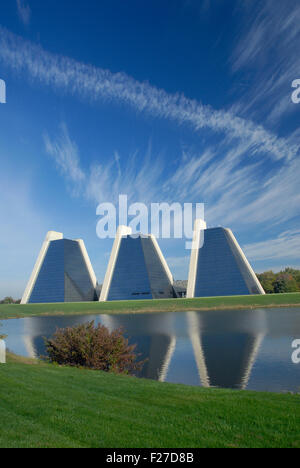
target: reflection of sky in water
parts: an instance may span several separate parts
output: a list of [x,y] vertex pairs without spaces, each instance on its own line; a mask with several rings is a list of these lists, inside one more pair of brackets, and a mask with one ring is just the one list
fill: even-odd
[[[287,391],[291,390],[300,392],[300,364],[296,365],[292,362],[291,357],[293,350],[291,346],[293,339],[293,335],[290,337],[278,337],[266,336],[261,347],[255,363],[252,369],[251,376],[249,380],[247,388],[256,390],[277,391]],[[300,329],[297,335],[300,336]]]
[[300,365],[293,364],[291,360],[292,349],[291,344],[294,338],[300,338],[300,309],[281,309],[249,310],[159,313],[134,315],[106,315],[39,317],[2,321],[1,333],[8,335],[6,339],[7,348],[17,354],[35,357],[45,354],[43,336],[50,337],[57,328],[63,328],[94,320],[96,324],[100,322],[112,329],[122,326],[131,343],[137,343],[137,352],[141,353],[140,359],[148,358],[141,373],[142,377],[177,383],[274,391],[300,391]]
[[169,367],[166,380],[169,382],[178,383],[183,383],[191,385],[200,385],[200,381],[195,360],[194,357],[194,353],[191,341],[187,338],[179,338],[176,343],[176,347],[173,356],[172,360]]

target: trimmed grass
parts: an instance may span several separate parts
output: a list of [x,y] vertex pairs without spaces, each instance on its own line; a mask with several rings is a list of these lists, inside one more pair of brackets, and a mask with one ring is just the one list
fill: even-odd
[[19,318],[32,316],[55,315],[103,314],[138,313],[175,311],[196,310],[208,310],[244,309],[265,307],[287,307],[300,306],[300,293],[286,293],[284,294],[254,295],[217,297],[186,299],[139,300],[127,301],[91,302],[69,303],[38,304],[16,305],[0,305],[0,319]]
[[300,396],[296,395],[200,388],[164,383],[124,376],[119,376],[96,371],[62,367],[9,355],[8,363],[0,366],[0,415],[2,428],[0,434],[0,447],[48,447],[163,448],[231,447],[300,447]]

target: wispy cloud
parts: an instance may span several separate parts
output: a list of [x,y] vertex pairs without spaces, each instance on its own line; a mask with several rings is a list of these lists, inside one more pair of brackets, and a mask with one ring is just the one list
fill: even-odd
[[274,0],[259,0],[255,2],[241,2],[239,13],[244,9],[244,20],[241,20],[241,33],[231,58],[233,72],[245,72],[247,76],[246,82],[251,75],[251,87],[244,86],[244,95],[238,105],[232,108],[239,110],[239,115],[251,115],[254,119],[259,115],[263,116],[266,121],[273,124],[278,121],[289,112],[297,111],[291,100],[291,82],[298,77],[300,68],[300,57],[297,45],[300,40],[300,5],[298,0],[288,0],[274,4]]
[[82,183],[86,177],[80,166],[80,162],[78,150],[76,143],[71,140],[65,123],[62,123],[59,135],[51,139],[46,132],[44,136],[45,147],[48,154],[54,158],[57,167],[63,176],[69,181],[73,182],[74,185]]
[[150,143],[145,154],[138,151],[126,157],[126,163],[123,165],[123,160],[116,150],[114,156],[109,163],[105,164],[101,163],[94,164],[90,169],[85,194],[87,198],[98,203],[110,201],[116,203],[120,194],[127,194],[129,203],[138,202],[142,202],[148,204],[157,200],[159,196],[159,185],[162,184],[162,180],[164,165],[159,155],[153,155]]
[[26,2],[26,0],[16,0],[17,4],[17,8],[19,17],[23,23],[23,24],[27,26],[29,24],[31,16],[31,10],[29,6]]
[[[262,226],[266,232],[271,231],[273,224],[279,225],[299,216],[300,198],[299,187],[300,173],[300,162],[299,158],[284,162],[276,167],[265,168],[260,158],[244,164],[244,154],[249,150],[245,142],[233,148],[230,138],[207,148],[201,153],[193,152],[186,147],[174,171],[170,176],[161,156],[153,154],[150,143],[145,154],[137,152],[124,158],[116,151],[106,163],[102,162],[85,169],[81,165],[79,148],[70,136],[66,124],[62,124],[57,135],[53,137],[45,137],[45,149],[54,159],[60,173],[64,176],[73,195],[82,196],[94,203],[111,202],[117,204],[119,194],[127,194],[129,203],[142,202],[148,205],[153,202],[205,202],[205,216],[209,227],[219,225],[228,226],[236,230],[244,227]],[[245,245],[245,252],[251,261],[282,259],[282,265],[287,260],[297,261],[300,257],[300,231],[284,231],[278,238]],[[187,278],[188,257],[169,257],[169,263],[177,278]]]
[[223,192],[217,202],[209,210],[210,217],[215,220],[220,220],[227,225],[253,225],[257,223],[264,225],[271,225],[283,223],[299,215],[300,197],[299,189],[300,167],[299,159],[288,163],[279,168],[275,168],[271,170],[264,172],[256,166],[244,168],[236,183]]
[[[95,164],[84,170],[80,162],[80,152],[76,144],[69,135],[67,127],[63,124],[58,134],[51,139],[46,136],[45,141],[46,151],[53,156],[58,168],[68,183],[72,182],[71,189],[74,194],[83,196],[94,203],[109,202],[117,203],[119,194],[128,194],[129,203],[142,202],[148,205],[153,202],[205,203],[206,218],[210,226],[221,224],[234,227],[258,224],[269,226],[287,221],[299,215],[300,199],[299,185],[300,175],[300,158],[279,163],[275,166],[265,167],[263,159],[254,156],[245,163],[245,155],[250,150],[246,141],[234,146],[231,139],[224,139],[218,144],[208,146],[203,152],[193,151],[188,148],[183,149],[182,156],[173,172],[165,164],[160,154],[153,154],[150,143],[145,153],[138,151],[130,155],[121,155],[116,151],[108,161]],[[104,158],[99,153],[99,162]]]
[[[46,153],[52,157],[58,170],[68,183],[68,187],[74,196],[83,196],[88,200],[94,203],[108,202],[117,203],[120,194],[127,194],[129,202],[137,202],[150,203],[159,197],[159,185],[162,185],[162,181],[164,165],[160,154],[153,156],[150,142],[145,153],[137,151],[130,155],[126,155],[126,163],[123,165],[123,160],[117,149],[107,163],[98,162],[85,169],[81,168],[80,153],[76,143],[71,137],[65,122],[61,123],[59,131],[52,137],[47,133],[44,134],[44,141]],[[103,159],[100,153],[98,159],[100,161]]]
[[266,154],[275,159],[290,159],[296,156],[299,149],[299,144],[279,137],[248,120],[237,117],[232,113],[221,110],[217,111],[207,106],[178,94],[171,95],[162,90],[143,82],[138,82],[124,73],[118,73],[114,74],[109,71],[80,63],[66,57],[55,55],[45,51],[40,47],[15,35],[0,27],[0,60],[15,71],[24,71],[31,78],[46,85],[61,89],[82,99],[97,101],[114,100],[132,107],[139,112],[144,112],[154,117],[168,119],[179,125],[187,124],[196,132],[208,128],[221,135],[226,135],[234,138],[247,140],[249,147],[254,151]]
[[275,239],[269,239],[258,243],[248,244],[243,247],[244,251],[250,260],[257,261],[261,260],[286,259],[295,260],[300,258],[300,230],[290,230],[284,232]]
[[242,141],[237,145],[233,145],[231,140],[225,139],[219,144],[209,147],[201,154],[188,151],[185,155],[174,173],[165,184],[166,190],[173,194],[175,199],[183,198],[205,202],[206,219],[210,225],[243,226],[259,224],[268,226],[281,223],[300,215],[300,194],[299,190],[300,170],[300,159],[298,158],[275,165],[266,165],[259,157],[245,158],[249,151],[247,142]]

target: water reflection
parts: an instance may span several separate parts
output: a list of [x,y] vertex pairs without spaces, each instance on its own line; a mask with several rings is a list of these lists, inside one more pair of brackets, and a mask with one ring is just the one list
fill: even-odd
[[7,345],[15,353],[33,357],[37,357],[45,353],[43,336],[49,337],[54,333],[57,327],[61,328],[95,320],[96,324],[100,322],[112,330],[121,326],[130,338],[130,342],[137,343],[137,350],[141,355],[141,359],[149,358],[139,376],[158,380],[196,385],[243,389],[250,388],[262,390],[298,390],[300,386],[299,366],[292,365],[290,357],[290,344],[293,338],[300,337],[300,309],[255,309],[257,310],[160,313],[136,315],[100,315],[61,317],[36,317],[24,319],[3,321],[3,333],[8,334]]
[[[178,343],[184,344],[185,354],[189,355],[186,365],[192,362],[196,367],[199,381],[194,383],[207,387],[214,386],[232,388],[246,388],[252,367],[266,332],[266,322],[264,310],[248,310],[241,315],[234,312],[228,313],[226,310],[226,323],[224,324],[224,311],[210,315],[209,313],[187,312],[183,314],[168,314],[157,316],[106,316],[101,320],[109,328],[123,327],[138,345],[139,350],[144,358],[148,356],[149,360],[144,367],[141,376],[162,381],[168,380],[168,375]],[[147,337],[138,335],[143,327],[148,333]],[[223,325],[220,329],[220,319]]]

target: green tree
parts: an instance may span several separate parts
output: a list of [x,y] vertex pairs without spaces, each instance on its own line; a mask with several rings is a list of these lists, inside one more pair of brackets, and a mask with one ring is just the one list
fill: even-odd
[[295,281],[297,285],[297,287],[296,291],[300,291],[300,270],[295,269],[287,267],[284,271],[284,273],[287,273],[291,275]]
[[271,294],[275,292],[274,289],[274,283],[276,280],[276,274],[272,271],[267,271],[256,275],[258,278],[263,288],[267,294]]
[[277,276],[275,281],[273,285],[274,287],[274,292],[276,293],[280,293],[297,292],[298,290],[298,286],[296,281],[292,275],[286,272],[280,272]]
[[15,302],[13,298],[11,297],[5,297],[1,302],[1,304],[13,304]]

